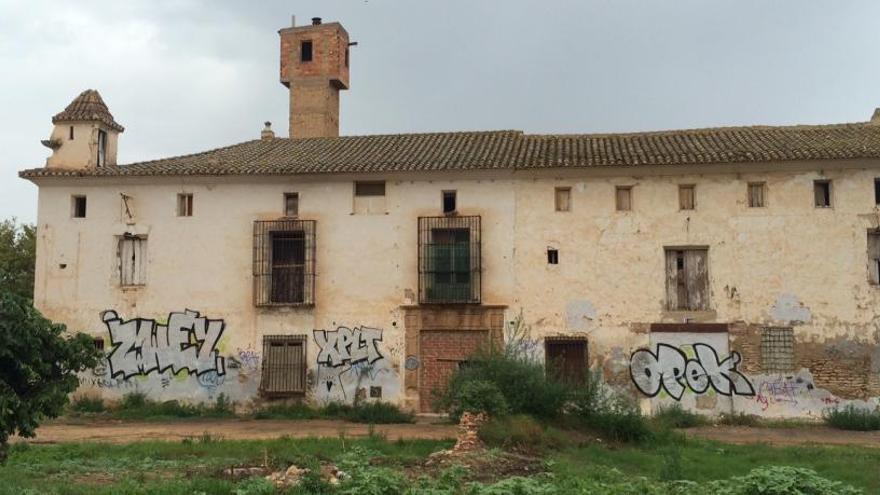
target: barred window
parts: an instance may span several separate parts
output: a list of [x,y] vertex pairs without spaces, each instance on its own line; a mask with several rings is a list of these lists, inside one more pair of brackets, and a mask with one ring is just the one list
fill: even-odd
[[781,373],[793,371],[794,366],[793,329],[789,327],[766,327],[762,329],[761,338],[761,358],[763,371],[769,373]]
[[306,335],[265,335],[263,339],[263,356],[260,389],[262,395],[280,397],[304,394],[306,389],[306,375],[307,371],[306,350]]
[[419,286],[421,303],[480,303],[481,279],[480,216],[463,216],[461,217],[419,217]]
[[315,221],[295,220],[279,220],[275,221],[254,221],[254,262],[253,269],[255,285],[255,305],[260,306],[285,305],[314,305],[315,259]]

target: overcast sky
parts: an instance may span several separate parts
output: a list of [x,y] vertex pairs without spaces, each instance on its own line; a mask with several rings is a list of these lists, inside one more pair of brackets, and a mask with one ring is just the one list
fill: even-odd
[[36,186],[17,177],[19,169],[43,166],[50,151],[39,143],[51,133],[51,118],[85,88],[98,88],[118,122],[127,127],[118,144],[120,163],[194,152],[257,138],[264,120],[272,121],[278,135],[287,135],[287,90],[278,81],[278,29],[289,25],[292,13],[302,25],[314,16],[341,21],[358,45],[352,49],[351,89],[342,95],[341,133],[363,134],[486,129],[520,129],[530,133],[610,132],[757,124],[827,123],[865,121],[880,103],[880,1],[738,0],[594,0],[590,1],[458,0],[171,1],[157,0],[96,1],[0,0],[0,219],[15,216],[30,223],[36,220]]

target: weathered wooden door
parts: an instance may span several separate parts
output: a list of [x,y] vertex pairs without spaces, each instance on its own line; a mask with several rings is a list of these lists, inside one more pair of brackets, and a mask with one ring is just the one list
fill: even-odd
[[547,373],[568,383],[583,383],[588,367],[587,341],[583,339],[546,339],[545,344],[545,360]]

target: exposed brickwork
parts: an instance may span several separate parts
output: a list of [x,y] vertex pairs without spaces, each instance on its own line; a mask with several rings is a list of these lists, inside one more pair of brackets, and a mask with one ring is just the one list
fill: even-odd
[[[339,135],[339,91],[349,87],[349,68],[346,62],[349,40],[347,32],[337,23],[323,24],[288,28],[280,30],[280,81],[290,88],[290,96],[289,137],[294,138],[323,137],[334,137]],[[301,44],[309,40],[312,44],[312,58],[309,62],[300,60]]]
[[431,330],[421,332],[420,339],[421,361],[420,386],[420,410],[429,412],[433,409],[432,404],[435,394],[445,389],[447,382],[460,363],[465,360],[478,349],[488,343],[488,331],[450,330],[446,331]]

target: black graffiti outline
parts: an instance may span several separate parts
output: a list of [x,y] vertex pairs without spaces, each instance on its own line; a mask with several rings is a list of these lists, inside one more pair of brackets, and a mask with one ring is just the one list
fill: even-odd
[[[345,366],[349,367],[366,361],[371,365],[384,358],[376,342],[383,342],[384,332],[380,329],[369,327],[358,327],[350,328],[342,326],[333,331],[320,330],[313,330],[313,337],[320,350],[316,359],[317,364],[332,368],[337,368]],[[349,332],[354,338],[340,349],[338,340],[340,332],[344,329]],[[352,359],[351,346],[355,343],[359,344],[355,349],[363,349],[367,351],[364,357]],[[349,357],[340,359],[338,363],[334,363],[329,351],[324,350],[328,345],[337,355],[341,355],[343,350]],[[378,333],[378,337],[363,338],[364,329],[374,330]],[[376,355],[371,359],[369,346],[371,346]],[[320,356],[327,354],[323,361]],[[319,341],[318,334],[322,335]],[[333,343],[329,344],[332,337]]]
[[[225,321],[221,319],[210,319],[205,317],[205,339],[198,339],[195,330],[195,322],[188,327],[182,326],[176,328],[177,331],[186,330],[187,340],[180,343],[179,353],[195,347],[197,356],[201,355],[207,342],[208,330],[213,325],[219,324],[219,329],[209,346],[208,355],[213,355],[216,366],[202,370],[185,365],[176,368],[178,363],[171,362],[164,366],[159,363],[159,353],[155,353],[153,362],[138,363],[136,372],[128,372],[124,369],[115,370],[113,364],[114,357],[127,343],[122,340],[115,340],[110,322],[118,321],[118,327],[133,323],[137,326],[134,334],[136,338],[121,354],[126,356],[132,353],[138,361],[143,361],[143,346],[137,346],[142,330],[150,336],[141,340],[145,341],[149,339],[151,345],[156,347],[162,337],[159,335],[160,327],[165,329],[164,342],[166,347],[170,347],[168,334],[172,317],[176,314],[182,314],[195,319],[202,318],[199,311],[186,309],[182,312],[169,312],[167,323],[161,326],[155,319],[137,317],[127,320],[120,318],[115,310],[106,310],[101,313],[101,318],[108,330],[112,349],[106,356],[111,378],[121,377],[124,381],[136,376],[146,376],[152,373],[162,374],[170,369],[174,376],[184,371],[197,377],[210,372],[215,372],[219,375],[226,375],[225,357],[220,356],[217,346],[225,330]],[[143,328],[144,324],[148,324],[148,332]]]
[[[711,345],[703,343],[692,344],[697,358],[690,358],[678,347],[663,343],[658,343],[656,352],[646,349],[638,349],[631,354],[630,361],[630,373],[633,383],[640,392],[651,398],[655,397],[662,391],[666,391],[668,395],[677,401],[681,399],[685,390],[689,389],[696,394],[703,394],[711,387],[715,392],[728,397],[734,395],[752,397],[756,395],[754,387],[745,376],[737,369],[742,360],[741,353],[732,350],[727,358],[720,360],[717,352]],[[661,349],[665,349],[676,354],[684,364],[684,369],[673,368],[673,374],[669,376],[661,371],[657,383],[656,390],[645,390],[636,375],[636,360],[642,360],[636,356],[647,354],[659,369]],[[700,349],[711,351],[717,371],[717,375],[710,375],[700,357]],[[681,391],[677,393],[666,383],[671,379],[680,386]],[[726,380],[727,392],[716,384],[717,377]],[[650,379],[652,371],[646,366],[641,373]],[[739,390],[739,385],[744,385],[748,390]],[[729,368],[724,365],[730,361]],[[736,381],[730,375],[738,377]],[[698,385],[703,382],[702,386]]]

